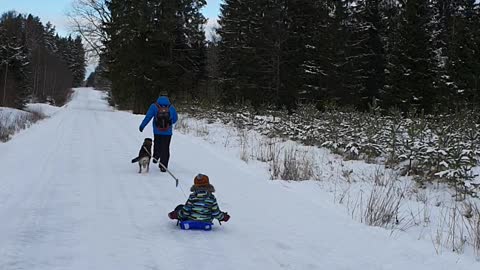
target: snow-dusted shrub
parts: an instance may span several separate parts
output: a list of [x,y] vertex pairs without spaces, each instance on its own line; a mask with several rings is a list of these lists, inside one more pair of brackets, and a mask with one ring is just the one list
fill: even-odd
[[386,163],[393,165],[399,162],[400,149],[401,149],[402,128],[404,125],[404,119],[399,109],[394,108],[389,111],[389,115],[386,120],[385,133],[385,140],[384,145],[387,147],[383,150],[387,153],[387,158]]
[[442,207],[436,223],[436,230],[432,239],[432,243],[439,254],[442,248],[447,248],[454,252],[463,253],[466,247],[471,247],[479,259],[480,257],[480,209],[477,201],[473,200],[467,200],[463,202],[454,202],[449,206]]
[[455,204],[451,207],[447,207],[442,210],[440,222],[437,228],[436,232],[435,237],[433,241],[438,254],[441,247],[446,247],[450,249],[454,252],[461,253],[464,251],[465,246],[467,243],[467,233],[464,221],[464,216],[462,215],[462,211],[458,206],[458,204]]
[[284,148],[280,148],[275,142],[268,151],[269,166],[269,170],[271,174],[271,179],[274,180],[278,179],[285,180],[301,181],[302,180],[318,180],[317,168],[314,160],[314,156],[309,152],[294,146]]
[[280,141],[279,143],[278,139],[272,138],[267,139],[269,140],[263,140],[261,141],[256,149],[256,153],[254,153],[257,159],[258,160],[262,162],[270,162],[274,160],[278,157],[281,150],[279,146]]
[[185,118],[182,117],[181,116],[175,125],[175,129],[176,129],[183,133],[189,133],[191,129],[191,128],[189,124]]
[[198,137],[204,137],[208,136],[209,132],[208,127],[207,125],[202,123],[203,124],[197,124],[197,125],[194,130],[195,130],[195,135]]
[[[369,194],[365,208],[362,212],[362,221],[368,225],[382,227],[388,227],[392,225],[398,224],[398,217],[400,206],[404,198],[404,191],[398,187],[394,178],[390,178],[381,185],[375,185]],[[386,176],[377,176],[381,178]]]
[[21,130],[29,127],[29,126],[45,117],[41,114],[37,112],[29,112],[8,108],[0,108],[0,142],[4,142],[8,141],[13,134]]
[[[178,110],[190,112],[199,118],[211,119],[243,129],[254,130],[261,134],[271,138],[284,138],[310,145],[325,147],[347,159],[357,159],[388,164],[390,168],[401,169],[404,173],[412,176],[422,185],[435,181],[441,181],[452,185],[462,192],[476,196],[478,187],[473,184],[472,168],[479,165],[480,155],[480,112],[470,110],[448,115],[424,115],[420,112],[413,110],[405,116],[398,110],[391,110],[386,115],[380,114],[378,107],[372,106],[369,112],[359,112],[352,109],[329,107],[320,112],[312,105],[301,105],[297,111],[289,114],[286,110],[275,110],[266,106],[255,111],[251,106],[228,107],[211,105],[207,108],[190,104]],[[260,160],[267,158],[263,155]]]
[[301,152],[297,149],[292,147],[284,150],[283,165],[280,175],[281,179],[286,180],[310,180],[315,178],[315,173],[313,157],[307,152]]
[[475,251],[478,258],[480,258],[480,208],[477,204],[471,203],[465,204],[463,215],[466,219],[467,233],[468,231],[469,240]]
[[250,145],[248,133],[246,130],[243,129],[238,131],[240,142],[240,159],[246,162],[248,162],[249,161],[251,156],[249,152],[250,148],[249,147]]

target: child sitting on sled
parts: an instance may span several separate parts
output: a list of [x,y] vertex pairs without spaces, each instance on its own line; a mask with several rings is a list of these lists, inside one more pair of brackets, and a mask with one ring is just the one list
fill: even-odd
[[219,220],[221,222],[227,222],[230,218],[228,213],[220,211],[215,197],[213,194],[215,191],[214,187],[210,184],[208,176],[199,173],[194,179],[194,184],[191,188],[191,193],[185,205],[178,205],[173,211],[168,214],[169,218],[173,220],[186,221],[196,221],[210,223],[215,219]]

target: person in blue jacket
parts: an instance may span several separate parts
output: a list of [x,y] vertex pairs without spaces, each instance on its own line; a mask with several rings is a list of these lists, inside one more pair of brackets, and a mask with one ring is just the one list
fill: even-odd
[[[173,125],[177,122],[178,118],[176,110],[166,95],[161,95],[149,108],[144,119],[140,125],[139,129],[141,133],[148,123],[153,119],[154,146],[153,161],[155,163],[159,162],[168,169],[168,165],[170,156],[170,145],[173,132]],[[160,170],[164,172],[166,171],[159,163]]]

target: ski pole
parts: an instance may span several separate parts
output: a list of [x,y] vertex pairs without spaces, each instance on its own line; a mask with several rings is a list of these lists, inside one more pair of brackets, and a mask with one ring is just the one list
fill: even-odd
[[177,179],[164,165],[160,162],[158,162],[161,167],[172,176],[172,177],[176,182],[176,187],[178,187],[179,183],[178,177]]

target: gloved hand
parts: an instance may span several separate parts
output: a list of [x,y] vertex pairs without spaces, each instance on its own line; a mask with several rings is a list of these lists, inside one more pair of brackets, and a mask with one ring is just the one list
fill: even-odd
[[139,130],[141,132],[143,132],[144,128],[143,129],[140,125]]
[[173,211],[169,213],[168,216],[169,218],[173,220],[178,219],[178,215],[176,211]]
[[230,215],[226,212],[225,211],[223,219],[220,221],[224,222],[228,222],[229,218],[230,220]]

